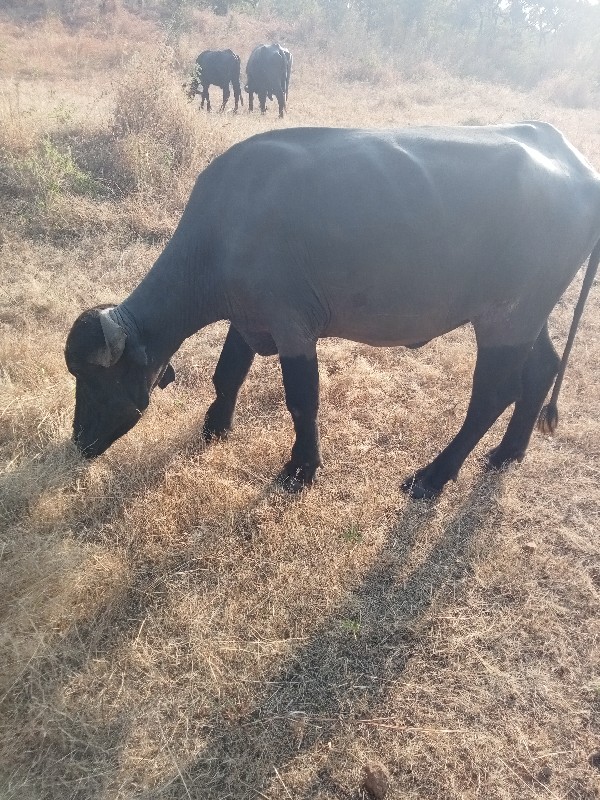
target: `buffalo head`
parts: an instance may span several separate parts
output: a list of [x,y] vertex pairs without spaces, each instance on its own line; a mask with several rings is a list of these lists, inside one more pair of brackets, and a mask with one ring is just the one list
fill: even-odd
[[90,458],[100,455],[115,441],[131,429],[138,421],[149,404],[150,394],[157,384],[162,389],[174,380],[175,374],[171,364],[150,364],[144,346],[137,335],[128,333],[110,312],[111,307],[96,307],[81,314],[73,325],[67,339],[65,353],[67,368],[76,377],[76,393],[73,429],[73,439],[84,456]]

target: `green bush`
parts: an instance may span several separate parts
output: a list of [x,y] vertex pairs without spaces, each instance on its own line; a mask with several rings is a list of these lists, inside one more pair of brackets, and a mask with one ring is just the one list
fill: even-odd
[[70,147],[62,149],[55,143],[49,135],[45,135],[37,147],[30,153],[22,156],[5,153],[4,163],[9,186],[12,186],[13,193],[26,196],[35,203],[46,205],[60,193],[71,193],[95,198],[102,193],[102,187],[94,177],[81,169],[75,162]]

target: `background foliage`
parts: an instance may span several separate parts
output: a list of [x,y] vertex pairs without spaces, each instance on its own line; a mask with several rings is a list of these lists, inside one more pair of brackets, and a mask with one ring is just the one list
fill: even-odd
[[305,36],[313,33],[323,46],[330,44],[332,35],[349,36],[355,48],[359,41],[359,55],[366,45],[392,61],[418,61],[424,58],[436,60],[466,75],[473,75],[490,80],[501,80],[528,88],[549,77],[566,71],[579,76],[575,105],[582,106],[589,102],[589,93],[598,90],[600,71],[600,6],[583,0],[4,0],[5,9],[18,17],[30,20],[53,16],[72,26],[104,21],[120,9],[147,18],[159,20],[169,31],[185,29],[195,11],[209,9],[222,16],[232,12],[264,16],[272,15],[288,23],[298,25]]

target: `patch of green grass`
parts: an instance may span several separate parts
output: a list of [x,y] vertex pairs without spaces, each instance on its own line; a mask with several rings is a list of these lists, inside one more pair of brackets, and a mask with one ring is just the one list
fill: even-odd
[[359,621],[352,619],[344,619],[340,622],[340,626],[343,632],[356,638],[359,634],[361,629],[361,624]]
[[349,543],[355,544],[361,541],[362,537],[362,531],[358,523],[352,522],[344,529],[342,535],[345,541]]

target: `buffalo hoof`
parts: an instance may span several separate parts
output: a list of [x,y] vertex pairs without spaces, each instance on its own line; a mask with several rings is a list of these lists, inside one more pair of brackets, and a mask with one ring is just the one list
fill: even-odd
[[405,479],[401,486],[402,490],[412,499],[420,499],[431,500],[437,498],[443,487],[435,486],[427,474],[428,469],[424,468]]
[[203,425],[202,432],[203,439],[207,442],[227,438],[232,429],[233,413],[230,408],[224,408],[215,401],[208,409]]
[[209,427],[204,425],[201,432],[202,438],[207,444],[213,441],[224,440],[226,439],[231,431],[231,428],[223,428],[217,429]]
[[484,467],[485,471],[502,471],[509,467],[512,463],[518,462],[519,463],[523,460],[525,453],[524,451],[515,452],[511,453],[503,450],[500,445],[488,452],[484,461]]
[[295,465],[290,462],[288,462],[278,475],[276,481],[279,486],[287,492],[291,494],[298,493],[304,489],[313,485],[315,478],[318,466],[311,465],[307,464],[303,465]]

